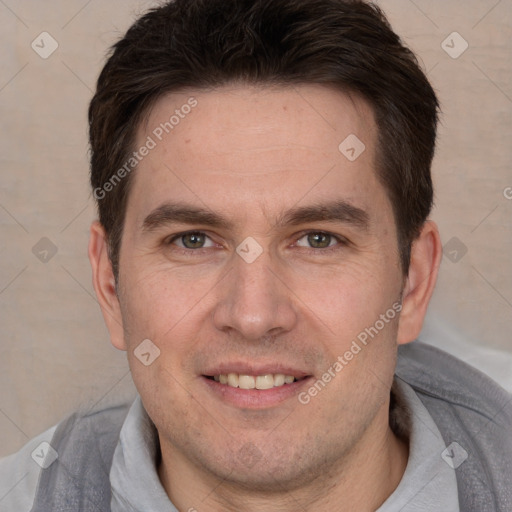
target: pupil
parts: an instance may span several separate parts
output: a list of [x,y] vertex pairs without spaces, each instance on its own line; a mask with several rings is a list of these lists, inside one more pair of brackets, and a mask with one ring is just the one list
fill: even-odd
[[190,248],[199,248],[203,246],[204,242],[204,237],[200,234],[189,234],[183,236],[182,241],[185,247]]
[[329,235],[321,233],[314,233],[309,235],[308,236],[308,241],[310,245],[311,246],[315,248],[325,248],[329,246],[331,237]]

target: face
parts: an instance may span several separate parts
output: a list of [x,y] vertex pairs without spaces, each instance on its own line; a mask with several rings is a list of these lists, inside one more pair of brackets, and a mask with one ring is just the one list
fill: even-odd
[[[168,95],[157,102],[139,130],[136,148],[155,142],[134,171],[120,253],[119,302],[123,336],[113,336],[114,345],[127,351],[133,378],[148,412],[158,429],[163,452],[221,479],[268,488],[302,484],[320,473],[335,468],[386,426],[389,391],[394,370],[402,281],[392,207],[375,169],[376,128],[371,109],[364,101],[323,86],[271,87],[227,86],[218,90]],[[168,133],[161,127],[177,109],[180,119]],[[152,340],[145,346],[145,365],[136,355],[143,340]],[[366,147],[356,159],[359,147],[354,134]]]

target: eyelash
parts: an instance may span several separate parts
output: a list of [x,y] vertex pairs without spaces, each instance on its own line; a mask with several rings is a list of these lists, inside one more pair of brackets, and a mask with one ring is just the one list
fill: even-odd
[[[207,238],[213,241],[209,235],[203,231],[197,231],[193,230],[191,231],[187,231],[174,235],[170,238],[168,238],[163,242],[167,246],[171,246],[177,240],[187,235],[203,235]],[[174,245],[173,250],[180,252],[187,255],[192,255],[193,253],[200,254],[205,250],[210,249],[210,247],[204,247],[195,249],[191,249]]]
[[[295,241],[292,245],[292,247],[298,247],[302,250],[319,254],[319,253],[324,254],[334,252],[349,245],[349,241],[345,238],[327,231],[311,230],[301,232],[297,235]],[[306,236],[311,234],[318,234],[330,236],[337,242],[335,245],[324,248],[305,247],[297,246],[297,242]],[[215,243],[207,233],[203,231],[193,231],[182,232],[166,239],[165,245],[171,245],[177,240],[187,235],[203,235],[214,243]],[[178,251],[184,254],[190,255],[193,253],[200,255],[203,251],[212,248],[210,247],[204,247],[195,249],[191,249],[177,246],[175,245],[173,250]]]

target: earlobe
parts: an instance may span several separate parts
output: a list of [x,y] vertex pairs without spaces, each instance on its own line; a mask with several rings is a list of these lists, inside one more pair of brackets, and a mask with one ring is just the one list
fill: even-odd
[[399,323],[398,336],[397,340],[399,344],[406,344],[416,339],[421,331],[427,308],[435,286],[442,254],[442,248],[438,229],[434,221],[425,221],[419,236],[413,243],[411,250],[411,258],[409,270],[403,294],[402,307]]
[[120,305],[116,289],[114,276],[110,259],[108,253],[108,247],[106,234],[102,225],[97,220],[91,224],[88,253],[93,275],[93,284],[100,307],[106,324],[109,331],[113,346],[121,350],[126,350]]

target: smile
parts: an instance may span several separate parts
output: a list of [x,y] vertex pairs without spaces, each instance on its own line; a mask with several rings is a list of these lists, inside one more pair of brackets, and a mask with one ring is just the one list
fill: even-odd
[[264,390],[276,387],[281,387],[287,384],[290,384],[297,380],[294,376],[279,373],[275,374],[257,375],[257,376],[234,373],[214,375],[213,379],[221,384],[235,388],[246,389],[253,389]]
[[304,375],[299,372],[294,376],[287,373],[262,373],[258,375],[250,375],[250,372],[244,373],[229,372],[225,370],[224,373],[216,373],[208,375],[202,375],[202,382],[206,385],[206,389],[222,402],[240,409],[263,409],[280,405],[285,401],[294,398],[308,383],[312,379],[312,375]]

